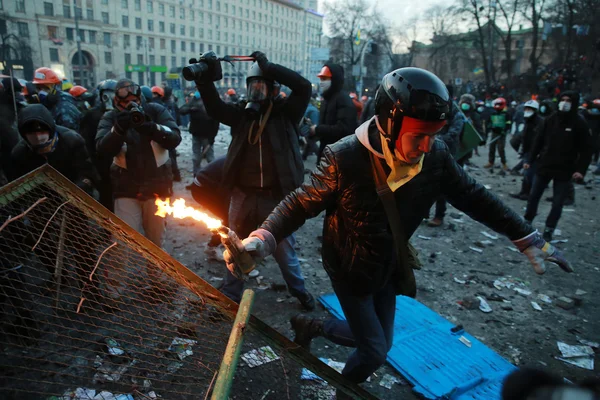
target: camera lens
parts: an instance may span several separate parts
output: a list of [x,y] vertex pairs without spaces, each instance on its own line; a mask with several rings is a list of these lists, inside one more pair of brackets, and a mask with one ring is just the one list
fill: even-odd
[[192,81],[196,79],[201,77],[202,74],[208,70],[208,64],[201,62],[195,64],[191,64],[183,68],[182,71],[183,77],[188,81]]

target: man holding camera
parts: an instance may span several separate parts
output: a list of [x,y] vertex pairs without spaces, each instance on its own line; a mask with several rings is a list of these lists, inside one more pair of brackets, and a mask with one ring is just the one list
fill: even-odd
[[[223,176],[223,187],[232,190],[228,224],[243,238],[257,227],[286,195],[298,187],[303,182],[303,166],[299,146],[298,126],[311,97],[311,83],[296,72],[269,61],[263,52],[255,52],[250,56],[256,60],[247,76],[247,103],[245,107],[222,101],[213,83],[222,78],[220,62],[213,53],[204,53],[198,63],[189,68],[196,71],[194,76],[185,76],[195,80],[209,116],[226,125],[231,126],[232,140],[224,165]],[[295,235],[284,237],[273,252],[291,294],[297,298],[305,309],[312,310],[315,306],[314,297],[306,290],[295,248]],[[243,281],[237,279],[228,271],[221,291],[235,301],[239,301],[243,290]],[[277,97],[276,83],[289,87],[291,94],[285,100]]]
[[172,195],[172,184],[173,178],[169,150],[175,148],[181,141],[179,128],[166,108],[156,103],[142,104],[140,86],[128,79],[122,79],[117,82],[113,103],[114,109],[105,113],[99,123],[96,144],[98,154],[113,157],[113,163],[111,167],[111,180],[115,200],[114,205],[115,214],[158,246],[161,247],[165,230],[165,219],[155,215],[156,210],[155,201],[157,196],[163,199]]

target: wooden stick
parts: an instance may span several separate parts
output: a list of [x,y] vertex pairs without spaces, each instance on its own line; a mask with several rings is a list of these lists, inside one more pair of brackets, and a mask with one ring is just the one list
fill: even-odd
[[90,274],[89,276],[89,280],[92,281],[93,276],[98,267],[101,260],[105,253],[113,247],[117,246],[118,244],[119,243],[115,242],[112,244],[103,251],[99,257],[94,268]]
[[61,204],[56,210],[50,218],[46,224],[37,241],[31,250],[34,251],[37,246],[40,242],[42,237],[50,223],[54,217],[62,207],[66,204],[70,202],[70,200],[67,200],[67,201]]
[[38,200],[24,212],[14,217],[12,217],[5,221],[0,228],[0,232],[10,223],[23,217],[27,214],[34,208],[38,205],[48,199],[46,198],[48,197],[44,197]]
[[58,308],[60,294],[61,290],[62,274],[63,265],[64,249],[64,240],[66,223],[67,215],[65,211],[62,218],[60,228],[59,241],[55,265],[55,272],[56,290],[55,307]]
[[218,372],[218,369],[214,374],[212,379],[209,385],[207,392],[206,392],[204,400],[207,400],[208,398],[208,396],[212,388],[213,384]]

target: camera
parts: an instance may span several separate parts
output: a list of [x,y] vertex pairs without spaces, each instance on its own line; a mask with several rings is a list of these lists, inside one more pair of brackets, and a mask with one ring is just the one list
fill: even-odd
[[141,126],[145,121],[146,120],[144,111],[143,110],[137,103],[132,102],[128,108],[130,115],[131,122],[133,126]]
[[190,64],[182,69],[182,74],[185,80],[190,81],[198,81],[205,78],[215,81],[222,79],[222,72],[219,58],[217,56],[212,50],[201,55],[199,59],[189,59]]

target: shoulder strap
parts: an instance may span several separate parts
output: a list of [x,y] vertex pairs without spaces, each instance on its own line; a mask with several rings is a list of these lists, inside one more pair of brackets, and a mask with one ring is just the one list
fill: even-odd
[[371,152],[369,151],[371,162],[372,171],[376,185],[377,193],[384,207],[392,233],[394,241],[394,246],[398,261],[398,269],[399,275],[397,280],[397,284],[401,293],[411,297],[416,297],[416,283],[412,269],[409,262],[408,249],[408,241],[405,236],[400,216],[398,212],[394,195],[387,183],[387,179],[380,160]]

